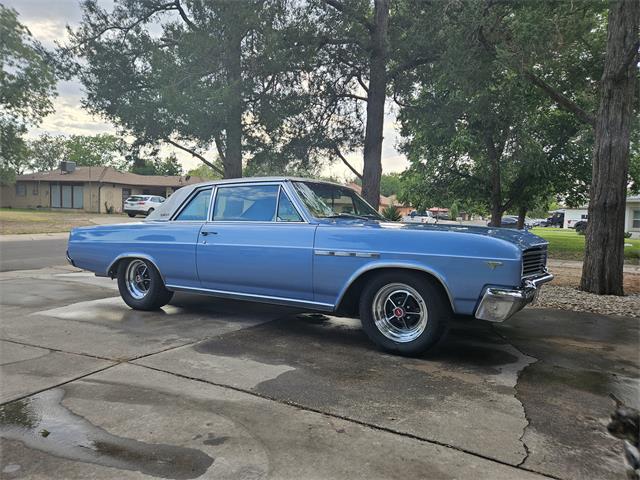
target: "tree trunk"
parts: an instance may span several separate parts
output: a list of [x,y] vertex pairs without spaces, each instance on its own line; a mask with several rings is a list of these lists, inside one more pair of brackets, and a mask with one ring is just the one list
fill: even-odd
[[242,177],[242,116],[243,112],[242,93],[241,49],[242,35],[238,32],[231,29],[229,41],[225,59],[229,92],[226,97],[225,101],[226,111],[226,147],[223,160],[224,174],[224,178],[237,178]]
[[634,102],[639,23],[640,19],[640,2],[635,0],[610,1],[606,58],[601,84],[601,99],[596,121],[593,161],[585,255],[580,288],[585,291],[600,294],[623,295],[624,227],[625,206],[628,177],[630,133]]
[[519,229],[523,229],[525,225],[525,221],[527,212],[527,208],[525,207],[519,207],[518,213],[518,217],[517,228]]
[[386,100],[387,74],[386,69],[388,19],[389,15],[389,0],[374,0],[374,23],[371,34],[371,47],[369,59],[370,76],[367,107],[367,116],[364,145],[364,163],[362,181],[362,195],[374,208],[379,209],[380,183],[382,171],[381,161],[383,134],[385,100]]
[[496,149],[491,133],[485,133],[485,142],[487,153],[491,166],[491,191],[490,195],[491,211],[491,226],[497,227],[501,226],[502,215],[504,211],[502,202],[501,179],[500,162],[499,155]]

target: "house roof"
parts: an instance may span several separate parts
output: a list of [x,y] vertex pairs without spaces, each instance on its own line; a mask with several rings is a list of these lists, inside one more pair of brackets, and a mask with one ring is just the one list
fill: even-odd
[[23,181],[64,182],[96,182],[138,186],[163,187],[179,187],[204,181],[202,178],[191,176],[177,176],[143,175],[126,172],[121,172],[111,167],[94,166],[90,167],[77,167],[76,170],[70,173],[65,173],[58,169],[46,172],[39,172],[17,176],[16,181]]

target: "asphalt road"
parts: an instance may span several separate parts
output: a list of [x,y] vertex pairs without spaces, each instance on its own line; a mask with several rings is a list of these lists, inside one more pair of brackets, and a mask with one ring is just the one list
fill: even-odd
[[53,239],[23,240],[0,241],[0,272],[8,271],[36,269],[67,264],[65,256],[67,242],[66,238],[57,238]]
[[614,407],[610,392],[637,408],[639,396],[638,320],[584,313],[528,308],[501,326],[478,321],[454,322],[449,335],[434,352],[419,358],[403,358],[381,352],[366,339],[358,320],[306,314],[292,309],[177,294],[169,305],[155,312],[131,311],[118,296],[116,282],[79,271],[65,263],[65,238],[0,242],[0,478],[65,479],[159,478],[180,479],[394,479],[419,478],[440,479],[467,478],[499,480],[558,479],[616,480],[625,476],[621,441],[607,434],[606,425]]

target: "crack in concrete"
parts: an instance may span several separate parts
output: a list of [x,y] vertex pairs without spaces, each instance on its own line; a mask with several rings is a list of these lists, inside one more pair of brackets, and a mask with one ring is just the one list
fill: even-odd
[[519,440],[523,447],[525,452],[523,459],[515,466],[518,468],[522,468],[528,471],[524,466],[528,459],[531,453],[524,437],[525,437],[527,430],[530,425],[531,421],[527,413],[527,410],[523,402],[520,397],[518,385],[523,372],[529,367],[539,361],[539,359],[525,353],[510,342],[507,337],[500,332],[496,330],[495,326],[491,323],[491,329],[494,333],[522,355],[534,359],[534,361],[529,363],[522,368],[517,374],[516,382],[514,386],[514,396],[518,401],[522,407],[522,409],[525,421]]
[[455,450],[459,452],[502,465],[537,474],[549,479],[562,480],[562,478],[530,468],[524,466],[530,454],[528,447],[524,441],[524,436],[529,422],[524,405],[518,397],[517,383],[523,371],[529,366],[537,362],[537,358],[527,355],[507,341],[506,337],[494,329],[492,324],[492,331],[507,343],[524,356],[534,358],[535,361],[530,363],[518,372],[515,387],[515,397],[522,406],[526,424],[519,439],[525,451],[525,455],[522,461],[517,464],[510,463],[432,438],[424,437],[342,415],[330,413],[288,400],[269,396],[246,389],[176,373],[159,368],[131,362],[176,349],[197,344],[219,336],[215,335],[179,345],[172,346],[161,350],[126,359],[113,359],[94,356],[89,354],[70,352],[63,350],[46,347],[5,339],[13,343],[47,349],[58,352],[84,356],[91,358],[97,358],[114,362],[114,364],[23,396],[0,405],[29,397],[33,395],[66,385],[123,364],[153,370],[174,376],[215,386],[235,391],[302,410],[345,421],[375,430],[389,433],[403,437]]
[[181,378],[235,391],[284,405],[289,406],[305,411],[320,414],[330,418],[338,419],[368,428],[435,445],[455,450],[484,460],[536,474],[548,478],[556,480],[564,480],[557,476],[521,466],[522,462],[518,464],[514,464],[488,456],[451,444],[434,439],[425,437],[364,421],[347,416],[326,412],[322,410],[300,404],[289,400],[273,397],[242,388],[210,381],[199,378],[181,374],[141,364],[129,364],[131,365],[175,376]]

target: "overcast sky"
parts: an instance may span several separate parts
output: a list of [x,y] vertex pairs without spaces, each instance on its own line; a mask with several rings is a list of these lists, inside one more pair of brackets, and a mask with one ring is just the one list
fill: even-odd
[[[47,47],[54,47],[54,42],[66,39],[66,25],[76,26],[82,18],[78,0],[0,0],[5,6],[13,8],[19,13],[19,21],[28,27],[34,37]],[[91,115],[81,108],[81,100],[83,96],[82,86],[76,81],[58,83],[58,97],[54,100],[55,112],[45,118],[39,127],[28,132],[31,137],[41,133],[60,134],[78,134],[89,135],[106,132],[115,132],[113,125],[96,116]],[[398,135],[391,106],[389,105],[385,123],[382,158],[383,172],[385,173],[403,170],[407,165],[406,158],[396,150]],[[325,168],[325,173],[343,178],[353,176],[341,162],[337,162]],[[181,151],[175,152],[186,170],[198,166],[200,161]],[[361,152],[353,152],[346,156],[357,169],[362,170]],[[100,0],[100,4],[108,8],[113,2],[109,0]],[[166,153],[173,151],[167,147]]]

